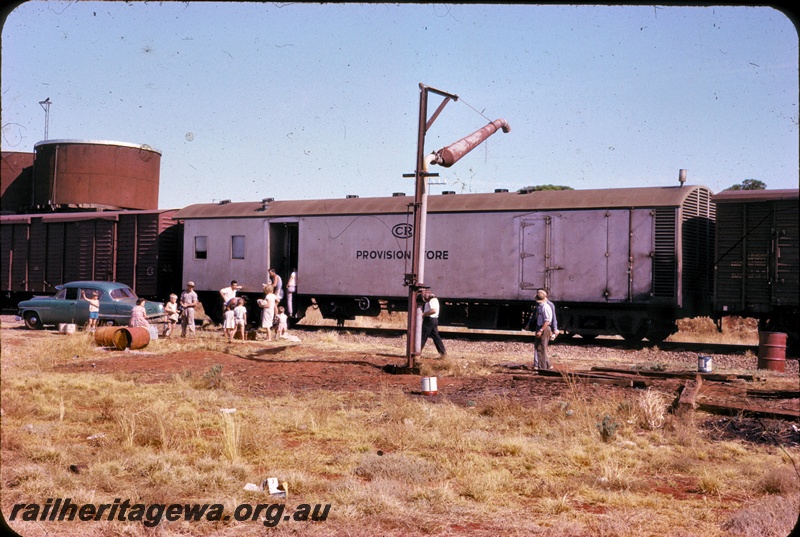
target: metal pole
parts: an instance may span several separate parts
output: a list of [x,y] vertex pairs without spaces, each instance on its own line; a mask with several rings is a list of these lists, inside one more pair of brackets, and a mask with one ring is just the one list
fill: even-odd
[[[413,232],[412,273],[406,276],[406,282],[409,286],[407,348],[407,365],[409,369],[415,367],[415,359],[421,351],[422,306],[418,304],[419,289],[424,287],[424,271],[427,207],[427,180],[429,176],[439,174],[428,174],[424,152],[425,134],[450,100],[458,100],[458,96],[420,84],[420,98],[416,168],[414,176],[415,180],[414,224]],[[445,98],[428,121],[427,117],[427,101],[429,92],[433,92]]]
[[48,97],[45,101],[40,101],[39,103],[45,111],[45,118],[44,139],[45,141],[48,140],[49,134],[49,108],[52,103]]
[[418,285],[424,280],[424,273],[425,223],[427,210],[427,195],[426,178],[423,169],[424,146],[427,116],[427,88],[420,83],[420,95],[415,185],[414,220],[412,243],[412,279],[409,283],[408,321],[407,344],[407,366],[410,368],[414,367],[415,357],[420,355],[421,331],[421,309],[417,303],[419,291]]

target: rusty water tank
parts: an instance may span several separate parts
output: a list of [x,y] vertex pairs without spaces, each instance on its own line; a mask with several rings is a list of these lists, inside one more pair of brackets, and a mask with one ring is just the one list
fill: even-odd
[[151,210],[158,208],[161,153],[148,145],[109,141],[73,140],[49,140],[38,142],[34,147],[35,155],[33,175],[32,207],[42,209],[85,208]]
[[0,161],[0,209],[4,214],[23,213],[30,206],[32,189],[34,154],[32,153],[3,151]]
[[785,372],[785,361],[787,334],[776,332],[759,332],[758,369],[764,369],[772,371]]

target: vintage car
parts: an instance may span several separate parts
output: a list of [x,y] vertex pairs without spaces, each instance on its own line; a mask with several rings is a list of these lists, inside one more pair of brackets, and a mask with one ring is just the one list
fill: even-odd
[[[137,296],[130,287],[122,283],[103,281],[77,281],[57,286],[58,292],[53,296],[37,296],[18,304],[18,317],[24,320],[26,326],[31,329],[41,329],[45,325],[57,325],[61,323],[84,325],[89,320],[89,302],[81,296],[91,297],[93,293],[97,293],[100,304],[98,325],[114,324],[119,325],[129,325],[132,309],[136,304]],[[156,302],[146,301],[144,305],[148,319],[152,322],[162,321],[164,314],[163,305]]]

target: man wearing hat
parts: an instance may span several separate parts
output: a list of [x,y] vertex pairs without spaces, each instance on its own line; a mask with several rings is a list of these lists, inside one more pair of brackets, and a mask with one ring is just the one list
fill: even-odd
[[187,283],[187,289],[181,293],[180,304],[182,310],[181,317],[181,322],[182,332],[181,337],[186,337],[187,329],[194,337],[195,333],[195,307],[198,302],[198,296],[194,290],[195,284],[192,280]]
[[544,292],[537,292],[536,298],[537,306],[526,327],[526,329],[535,323],[535,349],[533,367],[535,369],[551,369],[552,367],[547,358],[547,348],[552,334],[551,327],[554,317],[554,312],[548,301]]

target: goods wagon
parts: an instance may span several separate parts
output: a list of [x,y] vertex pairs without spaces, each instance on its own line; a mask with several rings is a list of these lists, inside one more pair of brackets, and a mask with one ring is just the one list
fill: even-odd
[[[710,313],[711,277],[715,212],[709,189],[699,186],[499,193],[484,194],[446,194],[428,197],[425,282],[445,304],[439,323],[481,328],[520,329],[529,311],[537,288],[547,289],[558,309],[560,330],[590,338],[602,334],[620,334],[628,339],[660,341],[675,331],[676,318]],[[408,299],[403,277],[411,271],[414,197],[397,195],[390,197],[317,200],[200,204],[180,209],[173,217],[184,224],[183,281],[194,280],[201,301],[219,302],[218,290],[235,278],[251,298],[260,297],[269,267],[275,268],[284,280],[292,269],[298,270],[297,312],[315,302],[325,317],[376,315],[383,309],[406,310]]]
[[789,190],[723,191],[712,198],[717,207],[716,261],[714,267],[714,311],[717,319],[730,315],[759,318],[759,331],[788,333],[791,342],[796,345],[800,320],[800,204],[799,189]]
[[115,281],[129,285],[139,296],[163,300],[173,291],[180,289],[181,239],[181,226],[172,219],[175,210],[157,210],[153,211],[115,211],[13,215],[0,217],[0,277],[2,281],[3,308],[10,307],[34,294],[56,293],[56,285],[79,280]]

